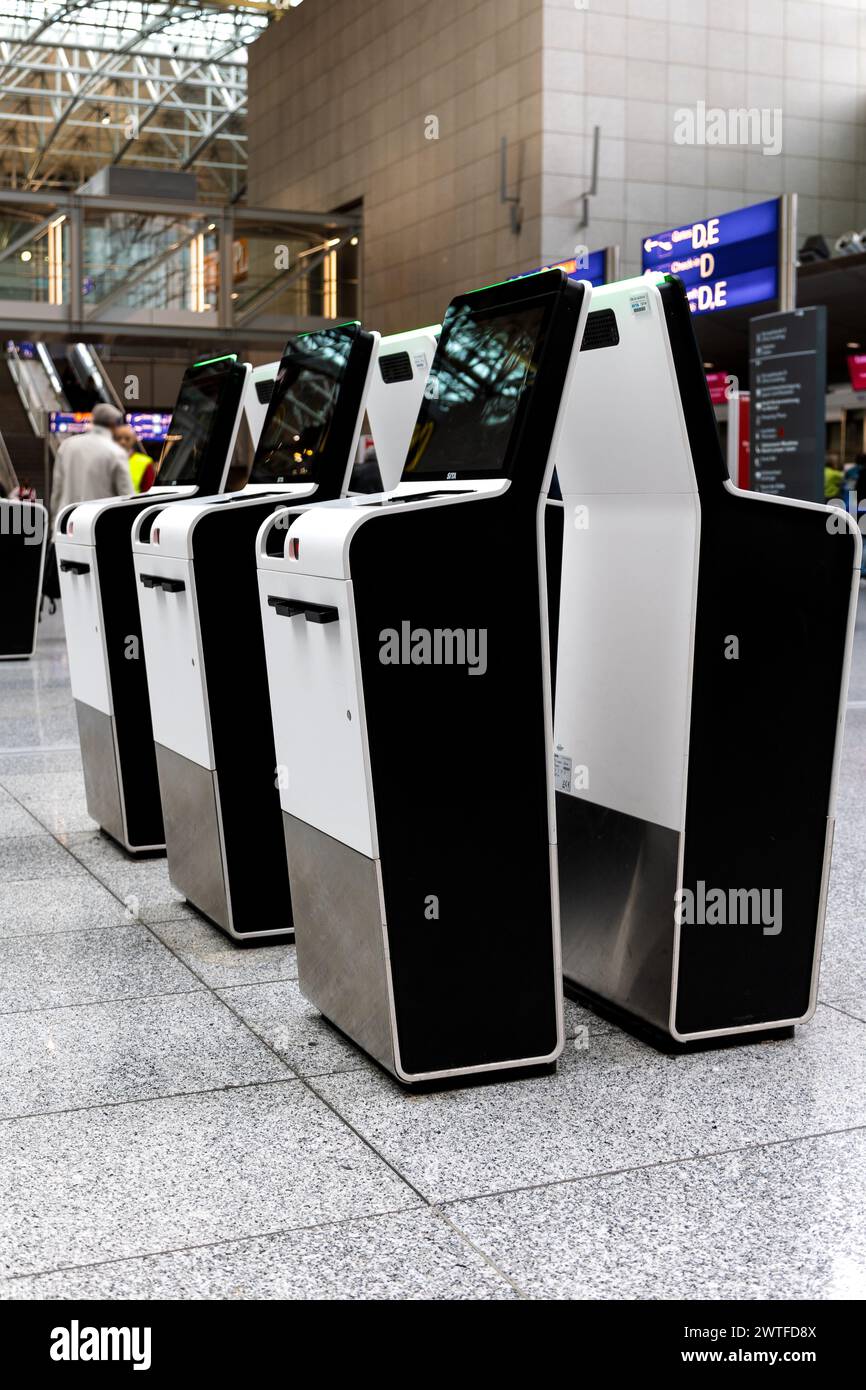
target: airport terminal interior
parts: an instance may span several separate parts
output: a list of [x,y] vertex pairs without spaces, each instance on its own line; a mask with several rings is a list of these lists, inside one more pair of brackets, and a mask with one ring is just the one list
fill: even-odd
[[0,8],[0,1170],[0,1302],[40,1303],[327,1300],[837,1303],[866,1297],[866,130],[866,6],[856,0],[364,0],[7,0]]

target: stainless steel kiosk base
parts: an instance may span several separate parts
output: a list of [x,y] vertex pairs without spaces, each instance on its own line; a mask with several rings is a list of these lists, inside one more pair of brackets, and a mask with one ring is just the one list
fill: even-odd
[[384,950],[383,905],[378,863],[299,819],[283,812],[286,844],[295,913],[301,912],[310,929],[297,936],[298,970],[304,996],[349,1037],[392,1073],[398,1070],[395,1024],[388,968]]
[[75,703],[81,751],[88,813],[103,830],[130,852],[135,853],[162,850],[163,844],[144,845],[130,843],[118,771],[119,759],[115,718],[77,699]]
[[172,884],[203,913],[226,931],[232,931],[221,848],[222,838],[215,773],[157,743],[155,746],[165,825],[168,864]]

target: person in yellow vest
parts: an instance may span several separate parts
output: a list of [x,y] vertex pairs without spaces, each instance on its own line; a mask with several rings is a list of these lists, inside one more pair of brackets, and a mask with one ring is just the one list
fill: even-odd
[[128,423],[122,423],[115,430],[115,439],[128,455],[130,473],[135,493],[144,493],[152,487],[155,479],[155,468],[153,459],[143,449],[134,429]]

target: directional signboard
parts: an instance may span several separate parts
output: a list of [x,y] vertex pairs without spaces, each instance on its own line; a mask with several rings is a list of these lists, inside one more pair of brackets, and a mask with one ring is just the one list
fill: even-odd
[[775,199],[645,237],[642,246],[642,270],[676,274],[685,284],[692,311],[697,314],[777,300],[779,293],[781,200]]
[[817,502],[824,501],[825,411],[827,344],[827,307],[817,306],[752,318],[750,326],[751,413],[750,427],[752,484],[753,490]]

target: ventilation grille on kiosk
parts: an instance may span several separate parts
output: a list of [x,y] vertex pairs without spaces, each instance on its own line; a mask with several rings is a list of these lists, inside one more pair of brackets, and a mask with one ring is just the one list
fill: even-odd
[[408,352],[404,351],[385,355],[379,358],[379,363],[381,375],[385,384],[392,384],[412,380],[413,374],[412,367]]
[[615,314],[611,308],[588,313],[583,339],[581,346],[581,351],[610,347],[617,345],[620,341]]

